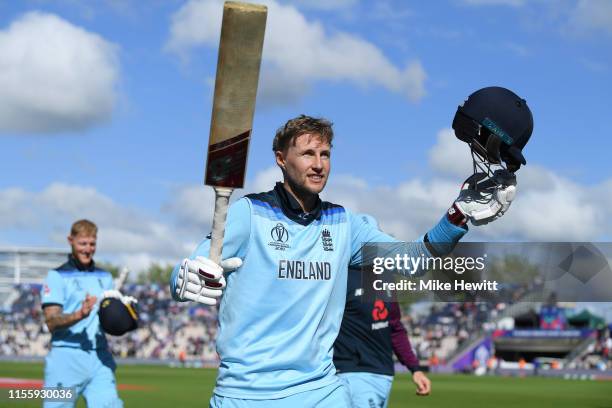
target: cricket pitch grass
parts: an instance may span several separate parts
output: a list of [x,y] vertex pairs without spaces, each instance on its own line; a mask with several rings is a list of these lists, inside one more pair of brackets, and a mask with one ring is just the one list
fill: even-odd
[[[531,407],[612,408],[612,381],[595,381],[526,377],[522,378],[456,375],[432,375],[432,395],[425,397],[416,397],[414,387],[408,375],[403,373],[396,376],[389,404],[389,408],[412,407],[468,408],[508,407],[527,408]],[[208,407],[208,402],[214,386],[216,369],[175,368],[160,366],[132,365],[118,366],[116,374],[120,396],[127,408],[134,407]],[[41,407],[41,401],[11,401],[7,399],[8,393],[6,382],[16,379],[33,380],[43,380],[43,363],[22,363],[0,362],[0,377],[5,381],[0,384],[0,407],[9,406],[24,407]],[[76,407],[86,407],[82,397]],[[18,387],[18,380],[11,386]]]

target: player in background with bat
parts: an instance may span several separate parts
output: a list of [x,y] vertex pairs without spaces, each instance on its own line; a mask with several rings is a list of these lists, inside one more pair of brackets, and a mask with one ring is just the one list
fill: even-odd
[[[215,305],[222,294],[219,311],[219,328],[216,343],[221,362],[210,407],[337,407],[350,406],[349,398],[335,372],[333,361],[333,344],[338,334],[346,300],[347,269],[367,262],[361,251],[364,242],[398,242],[339,205],[323,201],[319,197],[327,182],[331,170],[332,126],[328,121],[302,115],[289,121],[278,129],[273,142],[275,159],[283,174],[283,181],[267,192],[247,195],[234,203],[228,212],[221,265],[209,260],[210,240],[206,238],[190,256],[174,268],[169,288],[175,300]],[[466,223],[485,224],[503,216],[514,197],[516,182],[503,184],[497,173],[488,177],[470,177],[450,209],[436,225],[408,248],[408,256],[438,256],[447,254],[467,231]],[[513,94],[500,102],[496,101],[497,92],[486,100],[492,121],[509,116],[514,117],[520,98]],[[464,126],[455,132],[463,137],[473,136],[472,144],[485,142],[487,156],[494,161],[500,152],[489,139],[500,137],[475,126],[476,134]],[[516,141],[524,144],[511,153],[518,155],[532,132],[521,129],[523,139],[517,138],[501,149],[504,160],[510,161],[507,151]],[[469,108],[469,99],[459,112],[467,118],[476,116]],[[475,183],[490,180],[482,189]]]
[[[46,325],[51,333],[51,348],[45,360],[45,387],[73,388],[75,398],[71,401],[44,401],[44,407],[74,407],[78,396],[83,395],[89,407],[123,407],[122,401],[118,396],[114,374],[116,365],[110,352],[104,332],[110,328],[112,332],[116,323],[123,327],[126,324],[123,313],[106,315],[107,325],[101,327],[97,311],[99,298],[109,302],[111,298],[130,308],[135,299],[121,295],[113,284],[113,278],[109,272],[97,267],[93,259],[96,250],[97,238],[97,227],[93,222],[83,219],[75,222],[72,226],[68,240],[71,247],[71,252],[66,263],[55,269],[48,272],[41,295],[41,301]],[[129,322],[135,329],[135,321]]]

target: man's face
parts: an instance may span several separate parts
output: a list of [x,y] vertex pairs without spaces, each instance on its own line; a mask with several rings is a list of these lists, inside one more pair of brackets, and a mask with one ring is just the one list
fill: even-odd
[[330,172],[330,161],[331,147],[329,143],[323,141],[319,134],[315,134],[305,133],[294,139],[295,143],[289,145],[285,152],[276,151],[276,159],[279,166],[284,169],[285,176],[292,185],[303,192],[307,192],[313,194],[317,194],[321,192],[325,186]]
[[68,240],[71,246],[73,255],[80,263],[84,265],[88,265],[92,262],[94,254],[95,254],[97,237],[94,235],[78,234],[75,236],[69,236]]

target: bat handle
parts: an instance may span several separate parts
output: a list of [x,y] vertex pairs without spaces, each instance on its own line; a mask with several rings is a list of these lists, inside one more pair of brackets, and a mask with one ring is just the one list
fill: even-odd
[[214,262],[219,264],[221,262],[221,258],[227,213],[229,202],[229,198],[234,189],[223,187],[213,187],[215,191],[215,205],[211,236],[211,241],[209,257]]
[[115,290],[121,290],[127,278],[129,273],[129,269],[127,267],[123,267],[121,271],[120,272],[118,279],[115,280]]

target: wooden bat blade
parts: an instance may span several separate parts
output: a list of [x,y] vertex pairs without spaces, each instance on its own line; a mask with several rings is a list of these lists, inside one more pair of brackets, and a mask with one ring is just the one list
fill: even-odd
[[224,6],[215,85],[214,98],[206,167],[205,184],[217,187],[242,188],[244,184],[249,144],[252,128],[267,14],[267,7],[259,5],[230,2],[226,2]]
[[215,190],[215,207],[211,234],[210,259],[217,263],[221,261],[225,224],[230,195],[234,188],[242,188],[244,185],[249,143],[251,135],[267,15],[267,7],[258,5],[230,2],[226,2],[224,6],[215,87],[205,178],[205,184],[213,186]]

